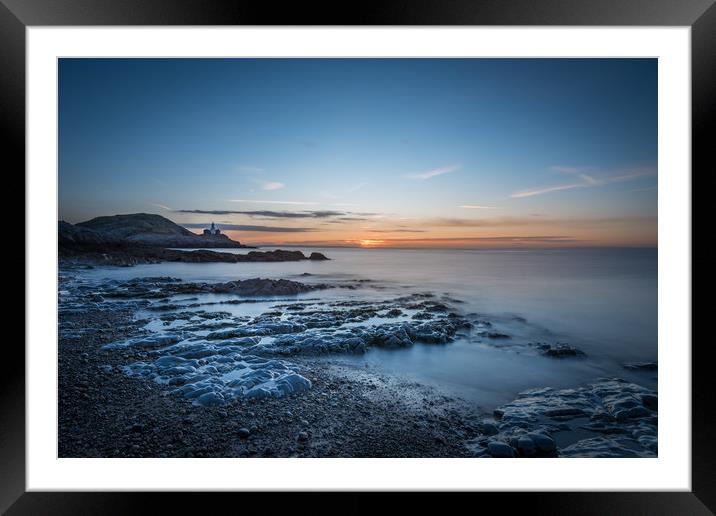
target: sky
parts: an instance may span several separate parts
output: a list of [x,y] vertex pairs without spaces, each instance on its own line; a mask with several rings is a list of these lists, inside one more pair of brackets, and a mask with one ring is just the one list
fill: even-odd
[[213,221],[231,238],[253,245],[340,245],[370,247],[444,247],[467,248],[624,246],[656,246],[657,242],[657,59],[59,59],[59,218],[74,224],[98,216],[125,213],[157,213],[198,233]]

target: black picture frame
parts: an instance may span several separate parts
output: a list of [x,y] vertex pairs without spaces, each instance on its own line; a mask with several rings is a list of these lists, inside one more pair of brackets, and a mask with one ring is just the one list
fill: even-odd
[[[136,25],[458,25],[691,26],[692,60],[692,170],[703,169],[703,173],[716,169],[709,137],[715,130],[713,114],[716,101],[716,7],[713,0],[470,0],[361,2],[352,9],[338,2],[332,6],[265,2],[181,0],[0,0],[0,88],[2,103],[0,125],[3,129],[5,174],[19,178],[25,166],[25,28],[32,26]],[[692,492],[596,493],[538,493],[480,494],[487,499],[509,496],[511,508],[515,502],[535,513],[618,514],[712,514],[716,509],[716,453],[710,431],[714,429],[711,394],[715,388],[711,364],[706,357],[710,343],[703,341],[692,346]],[[12,514],[64,514],[141,512],[151,510],[147,500],[167,495],[127,493],[25,493],[25,356],[18,339],[5,341],[5,358],[15,365],[0,375],[0,510]],[[174,493],[169,496],[186,510],[196,506],[206,510],[205,501]],[[374,506],[368,497],[351,495],[357,501],[343,505],[356,513]],[[315,508],[315,499],[307,503]]]

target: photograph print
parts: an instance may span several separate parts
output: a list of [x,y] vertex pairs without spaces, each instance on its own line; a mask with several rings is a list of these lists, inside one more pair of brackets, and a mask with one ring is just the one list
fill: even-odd
[[297,457],[646,458],[658,456],[657,199],[657,59],[249,58],[62,58],[58,60],[58,457]]

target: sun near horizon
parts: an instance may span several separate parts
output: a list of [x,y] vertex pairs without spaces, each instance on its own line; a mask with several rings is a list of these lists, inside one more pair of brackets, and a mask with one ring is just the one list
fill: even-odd
[[102,215],[138,212],[157,213],[197,233],[213,222],[231,238],[249,245],[348,246],[366,248],[462,248],[653,247],[657,245],[657,62],[650,59],[61,59],[59,66],[59,218],[75,223]]

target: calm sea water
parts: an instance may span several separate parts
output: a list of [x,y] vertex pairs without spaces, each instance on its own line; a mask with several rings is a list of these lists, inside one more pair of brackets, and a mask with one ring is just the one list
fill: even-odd
[[[83,273],[94,277],[121,278],[167,275],[190,281],[223,281],[256,277],[285,278],[308,282],[346,281],[353,279],[375,280],[364,289],[355,290],[333,289],[317,295],[333,298],[385,298],[415,291],[449,295],[464,302],[458,306],[467,313],[475,312],[493,321],[496,328],[513,336],[508,342],[489,344],[462,339],[445,346],[421,345],[399,350],[372,350],[361,356],[334,356],[329,359],[354,364],[434,386],[438,390],[475,402],[487,409],[510,400],[521,390],[542,386],[565,387],[577,386],[603,376],[618,376],[656,389],[656,373],[630,372],[621,366],[626,361],[657,361],[657,249],[514,250],[506,251],[464,250],[408,250],[323,248],[301,248],[306,253],[319,251],[332,259],[324,262],[209,264],[168,263],[127,268],[95,269]],[[519,344],[533,341],[570,343],[588,354],[586,359],[552,359],[522,352]],[[236,310],[257,310],[255,306],[238,305]],[[242,249],[229,252],[249,252]]]

